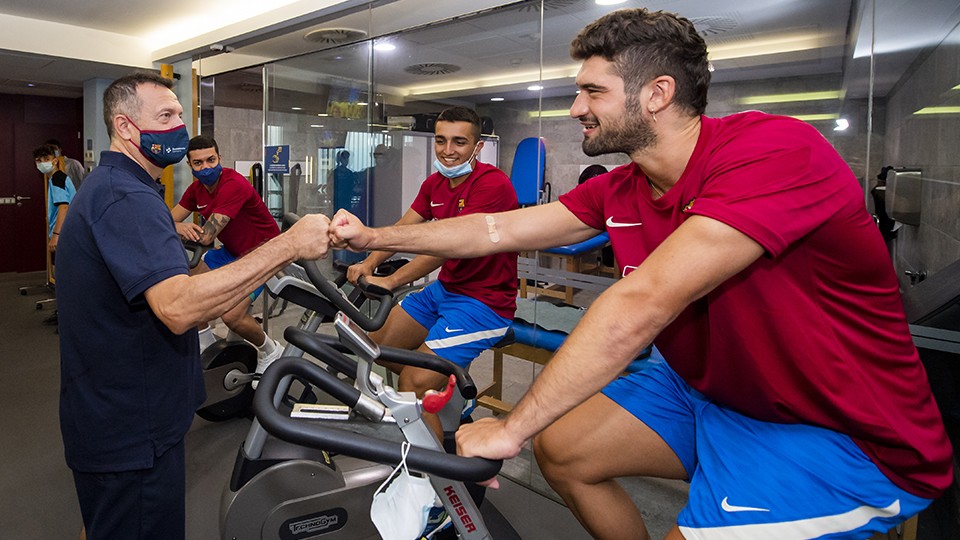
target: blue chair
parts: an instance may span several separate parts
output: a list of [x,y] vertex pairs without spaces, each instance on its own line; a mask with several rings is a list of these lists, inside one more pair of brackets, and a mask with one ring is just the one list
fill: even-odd
[[543,201],[545,166],[545,146],[542,138],[530,137],[522,140],[517,146],[511,170],[511,180],[518,197],[518,201],[521,207],[536,205]]
[[[543,172],[544,146],[542,140],[534,138],[526,138],[518,146],[514,163],[512,181],[523,206],[523,199],[535,204],[545,192],[539,187],[543,185]],[[609,235],[605,232],[590,239],[574,244],[549,248],[540,253],[559,259],[560,268],[572,272],[579,273],[584,271],[586,267],[582,264],[584,255],[604,249],[609,244]],[[526,280],[521,280],[519,292],[521,298],[526,298],[529,292],[534,292],[548,296],[559,298],[569,304],[573,304],[574,287],[567,285],[557,290],[527,284]],[[591,178],[607,172],[605,166],[594,164],[585,168],[578,179],[579,185]],[[592,266],[594,270],[616,272],[599,262],[602,258],[598,257],[598,263]],[[545,198],[541,202],[549,202],[549,190]]]

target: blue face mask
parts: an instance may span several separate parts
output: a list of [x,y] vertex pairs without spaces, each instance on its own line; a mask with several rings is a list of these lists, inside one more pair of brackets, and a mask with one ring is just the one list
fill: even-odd
[[172,129],[160,131],[142,130],[131,121],[129,122],[140,131],[140,145],[138,149],[145,158],[153,164],[161,168],[178,163],[186,156],[189,139],[189,135],[184,124]]
[[205,186],[211,186],[217,182],[222,172],[222,166],[219,162],[215,167],[198,170],[192,170],[192,173],[195,178]]
[[469,159],[462,163],[452,167],[448,167],[442,164],[439,159],[435,159],[434,166],[440,174],[449,179],[471,174],[473,170],[471,163],[475,156],[479,148],[479,142],[478,142],[473,153],[471,155]]

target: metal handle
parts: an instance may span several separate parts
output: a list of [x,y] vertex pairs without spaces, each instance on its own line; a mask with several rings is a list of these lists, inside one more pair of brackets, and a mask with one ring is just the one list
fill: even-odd
[[16,198],[17,201],[30,200],[31,198],[32,197],[21,196],[17,195]]

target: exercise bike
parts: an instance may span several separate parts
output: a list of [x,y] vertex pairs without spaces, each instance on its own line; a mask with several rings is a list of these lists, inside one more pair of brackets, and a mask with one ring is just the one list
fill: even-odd
[[[218,338],[214,343],[202,350],[200,359],[206,393],[206,399],[195,413],[203,419],[214,422],[224,421],[235,417],[248,415],[253,400],[254,392],[249,383],[253,378],[257,365],[257,349],[238,335],[231,332],[224,338]],[[192,241],[183,241],[189,267],[194,268],[201,262],[203,254],[211,247]]]
[[[225,338],[219,338],[212,344],[201,351],[201,367],[203,371],[206,399],[195,413],[206,421],[219,422],[242,416],[249,416],[255,391],[250,383],[254,380],[258,357],[256,348],[231,330]],[[289,301],[308,309],[301,321],[305,328],[316,331],[320,324],[332,321],[337,311],[328,301],[300,293],[296,286],[289,287],[290,279],[283,279],[282,271],[280,276],[276,276],[267,282],[266,287],[269,296],[283,301],[285,306]],[[183,241],[189,267],[194,268],[201,262],[203,254],[211,247],[192,241]],[[408,261],[402,260],[391,260],[378,267],[374,275],[387,276]],[[346,299],[358,307],[366,300],[361,290],[356,289]],[[346,265],[338,268],[341,275],[334,281],[338,288],[346,282]],[[299,401],[307,400],[308,392],[300,395]],[[291,279],[306,280],[305,276],[301,275]],[[305,393],[310,391],[304,386]]]
[[[380,538],[368,515],[374,492],[399,461],[404,439],[414,445],[406,459],[409,468],[427,473],[462,538],[489,538],[478,508],[461,481],[479,481],[495,476],[500,463],[446,454],[441,443],[419,416],[424,407],[458,423],[464,396],[473,397],[477,389],[465,370],[436,356],[375,345],[360,328],[371,330],[381,327],[392,305],[389,290],[374,291],[381,304],[374,317],[367,317],[354,307],[334,284],[323,278],[313,262],[300,268],[293,264],[284,277],[292,287],[292,275],[305,273],[310,280],[297,283],[302,295],[324,297],[343,311],[335,316],[336,336],[317,334],[305,327],[287,328],[284,334],[288,344],[283,357],[265,371],[254,404],[257,415],[238,455],[233,474],[221,502],[221,537],[228,539]],[[423,406],[412,393],[396,393],[371,368],[377,357],[455,376],[441,398],[426,398]],[[292,410],[283,403],[293,376],[323,390],[347,406],[295,405]],[[322,361],[323,367],[300,357],[304,350]],[[341,379],[337,374],[354,380],[354,387]],[[346,357],[345,351],[356,355],[357,361]]]

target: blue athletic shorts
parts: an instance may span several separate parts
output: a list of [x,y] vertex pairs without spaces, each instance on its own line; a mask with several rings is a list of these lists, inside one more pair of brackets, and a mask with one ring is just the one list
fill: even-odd
[[931,501],[911,494],[894,485],[848,436],[822,428],[798,424],[778,424],[755,420],[718,405],[690,387],[664,362],[613,381],[602,392],[659,434],[678,456],[690,477],[689,500],[677,519],[681,531],[686,539],[756,539],[869,538],[873,533],[886,531],[930,505]]
[[[205,252],[202,258],[206,265],[212,270],[222,267],[236,260],[236,257],[224,248],[220,248],[211,250]],[[262,285],[249,295],[252,302],[264,291],[264,286]]]
[[429,331],[425,343],[434,353],[443,358],[466,368],[480,353],[496,344],[508,330],[513,321],[499,315],[483,303],[468,296],[450,293],[438,282],[434,281],[418,292],[409,295],[401,301],[400,306],[417,322]]

